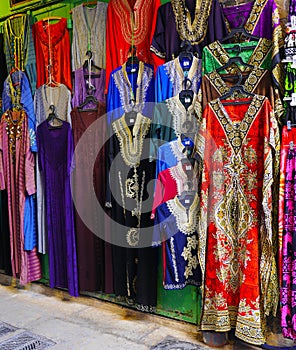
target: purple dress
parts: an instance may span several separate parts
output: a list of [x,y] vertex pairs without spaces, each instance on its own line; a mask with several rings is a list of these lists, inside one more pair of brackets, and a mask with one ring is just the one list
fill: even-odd
[[78,285],[77,266],[76,247],[74,227],[73,205],[71,196],[70,183],[71,164],[73,153],[73,137],[69,122],[64,122],[60,128],[50,128],[49,122],[46,120],[39,125],[37,129],[38,158],[39,166],[44,186],[46,202],[47,231],[48,235],[49,270],[50,278],[50,288],[57,287],[68,288],[70,294],[74,296],[78,296]]
[[[223,38],[227,33],[225,22],[223,15],[222,9],[218,0],[210,0],[202,1],[200,7],[198,1],[192,1],[178,0],[174,0],[160,6],[158,10],[156,25],[151,47],[151,51],[155,53],[159,57],[165,59],[166,62],[175,58],[179,55],[181,42],[187,39],[193,45],[193,49],[197,56],[201,57],[202,48],[214,41]],[[183,17],[187,17],[185,21]]]
[[[80,105],[84,102],[88,93],[88,83],[89,78],[88,74],[88,70],[83,67],[79,67],[74,73],[74,91],[72,99],[72,108],[78,107]],[[104,93],[105,87],[105,77],[106,73],[104,69],[101,69],[97,74],[92,73],[91,76],[90,82],[94,88],[93,94],[98,101],[105,103],[106,98]],[[87,104],[84,108],[88,108]]]
[[284,194],[284,227],[282,245],[282,277],[281,300],[281,324],[283,336],[287,338],[296,339],[296,315],[295,311],[296,303],[296,280],[295,276],[296,266],[296,260],[295,253],[296,249],[295,222],[295,189],[296,191],[295,172],[296,169],[295,164],[296,158],[295,149],[289,151],[287,158],[286,169],[285,189]]
[[246,30],[248,32],[261,38],[266,38],[272,40],[273,45],[272,52],[272,58],[273,56],[272,65],[275,84],[283,91],[284,83],[283,79],[284,75],[281,59],[284,42],[284,34],[280,22],[280,17],[276,2],[275,0],[253,0],[255,1],[233,6],[225,7],[224,6],[223,11],[226,23],[229,30],[243,26]]

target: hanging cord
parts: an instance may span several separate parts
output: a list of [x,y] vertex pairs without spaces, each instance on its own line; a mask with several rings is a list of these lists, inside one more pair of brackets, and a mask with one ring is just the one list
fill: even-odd
[[[47,20],[48,31],[49,41],[49,62],[48,67],[49,81],[49,85],[51,88],[52,82],[52,60],[51,43],[51,37],[50,30],[49,17]],[[53,98],[52,89],[49,89],[50,95],[50,105],[54,105],[53,100]]]

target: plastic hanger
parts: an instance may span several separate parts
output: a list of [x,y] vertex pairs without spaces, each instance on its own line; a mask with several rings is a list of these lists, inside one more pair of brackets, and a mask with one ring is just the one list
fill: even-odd
[[89,111],[97,111],[97,107],[94,108],[87,109],[83,109],[83,107],[87,106],[90,103],[92,103],[96,105],[97,106],[98,102],[98,101],[94,95],[90,94],[88,95],[87,95],[84,101],[78,106],[78,110]]
[[181,50],[178,56],[179,57],[179,61],[182,61],[184,59],[188,59],[191,63],[193,59],[193,49],[191,44],[188,40],[184,40],[183,42],[182,40],[181,46],[180,44]]
[[92,58],[92,53],[89,49],[86,53],[87,58],[84,63],[83,66],[83,68],[88,68],[90,63],[91,68],[92,68],[96,69],[100,71],[101,69],[101,68],[94,64]]
[[233,28],[227,36],[219,40],[220,43],[222,43],[228,40],[233,38],[237,34],[241,34],[245,37],[252,40],[257,41],[258,41],[261,39],[257,36],[255,36],[246,31],[246,30],[243,24],[244,20],[245,20],[243,16],[238,14],[237,19],[241,18],[242,20],[242,22],[240,26],[236,28]]
[[[132,67],[134,65],[139,64],[139,59],[136,54],[136,47],[133,45],[131,45],[129,50],[128,53],[129,54],[128,58],[126,62],[126,65]],[[131,73],[133,73],[137,71],[138,70],[131,70]]]
[[222,66],[217,68],[216,71],[219,72],[226,69],[227,68],[229,68],[233,63],[238,64],[245,67],[250,68],[254,68],[254,66],[247,63],[242,60],[241,56],[236,56],[234,57],[230,57],[226,64]]
[[[50,109],[51,111],[48,116],[47,119],[50,125],[49,128],[50,129],[54,129],[61,128],[64,122],[63,120],[58,117],[56,113],[56,109],[54,105],[50,105]],[[51,123],[55,121],[58,121],[58,124],[56,125],[51,124]]]
[[[227,99],[227,98],[232,96],[234,92],[237,92],[251,97],[255,96],[255,94],[246,90],[245,89],[244,85],[233,85],[235,86],[230,87],[229,91],[220,97],[220,101],[223,100]],[[233,105],[246,104],[252,102],[250,101],[244,101],[236,100],[234,101],[228,101],[230,102],[224,101],[221,103],[224,105]]]
[[48,16],[50,17],[43,18],[42,21],[46,22],[51,21],[58,20],[58,21],[62,19],[62,17],[54,16]]

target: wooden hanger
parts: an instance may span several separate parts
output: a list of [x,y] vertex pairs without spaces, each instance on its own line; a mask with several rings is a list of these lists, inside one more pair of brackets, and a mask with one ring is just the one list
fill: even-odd
[[45,22],[56,20],[58,20],[58,21],[62,19],[64,17],[52,16],[48,16],[50,17],[43,18],[42,21]]
[[25,16],[25,14],[23,13],[18,13],[16,14],[15,14],[9,17],[9,20],[15,19],[16,18]]

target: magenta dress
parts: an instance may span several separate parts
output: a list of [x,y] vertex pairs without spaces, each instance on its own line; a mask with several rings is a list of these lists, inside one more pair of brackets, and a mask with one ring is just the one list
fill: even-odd
[[38,158],[39,166],[45,191],[48,243],[50,286],[55,287],[68,288],[70,295],[77,296],[78,292],[77,260],[76,253],[76,245],[74,227],[74,221],[73,204],[71,195],[70,182],[71,167],[73,152],[73,137],[69,122],[64,122],[60,128],[51,128],[47,120],[39,125],[37,129]]
[[296,268],[296,258],[295,254],[296,250],[295,222],[296,180],[295,176],[296,174],[296,154],[294,149],[290,149],[287,156],[286,165],[286,172],[284,196],[284,226],[282,244],[282,267],[281,265],[282,272],[281,305],[281,324],[283,336],[287,338],[296,339],[296,314],[295,310],[296,306],[296,278],[295,274]]

